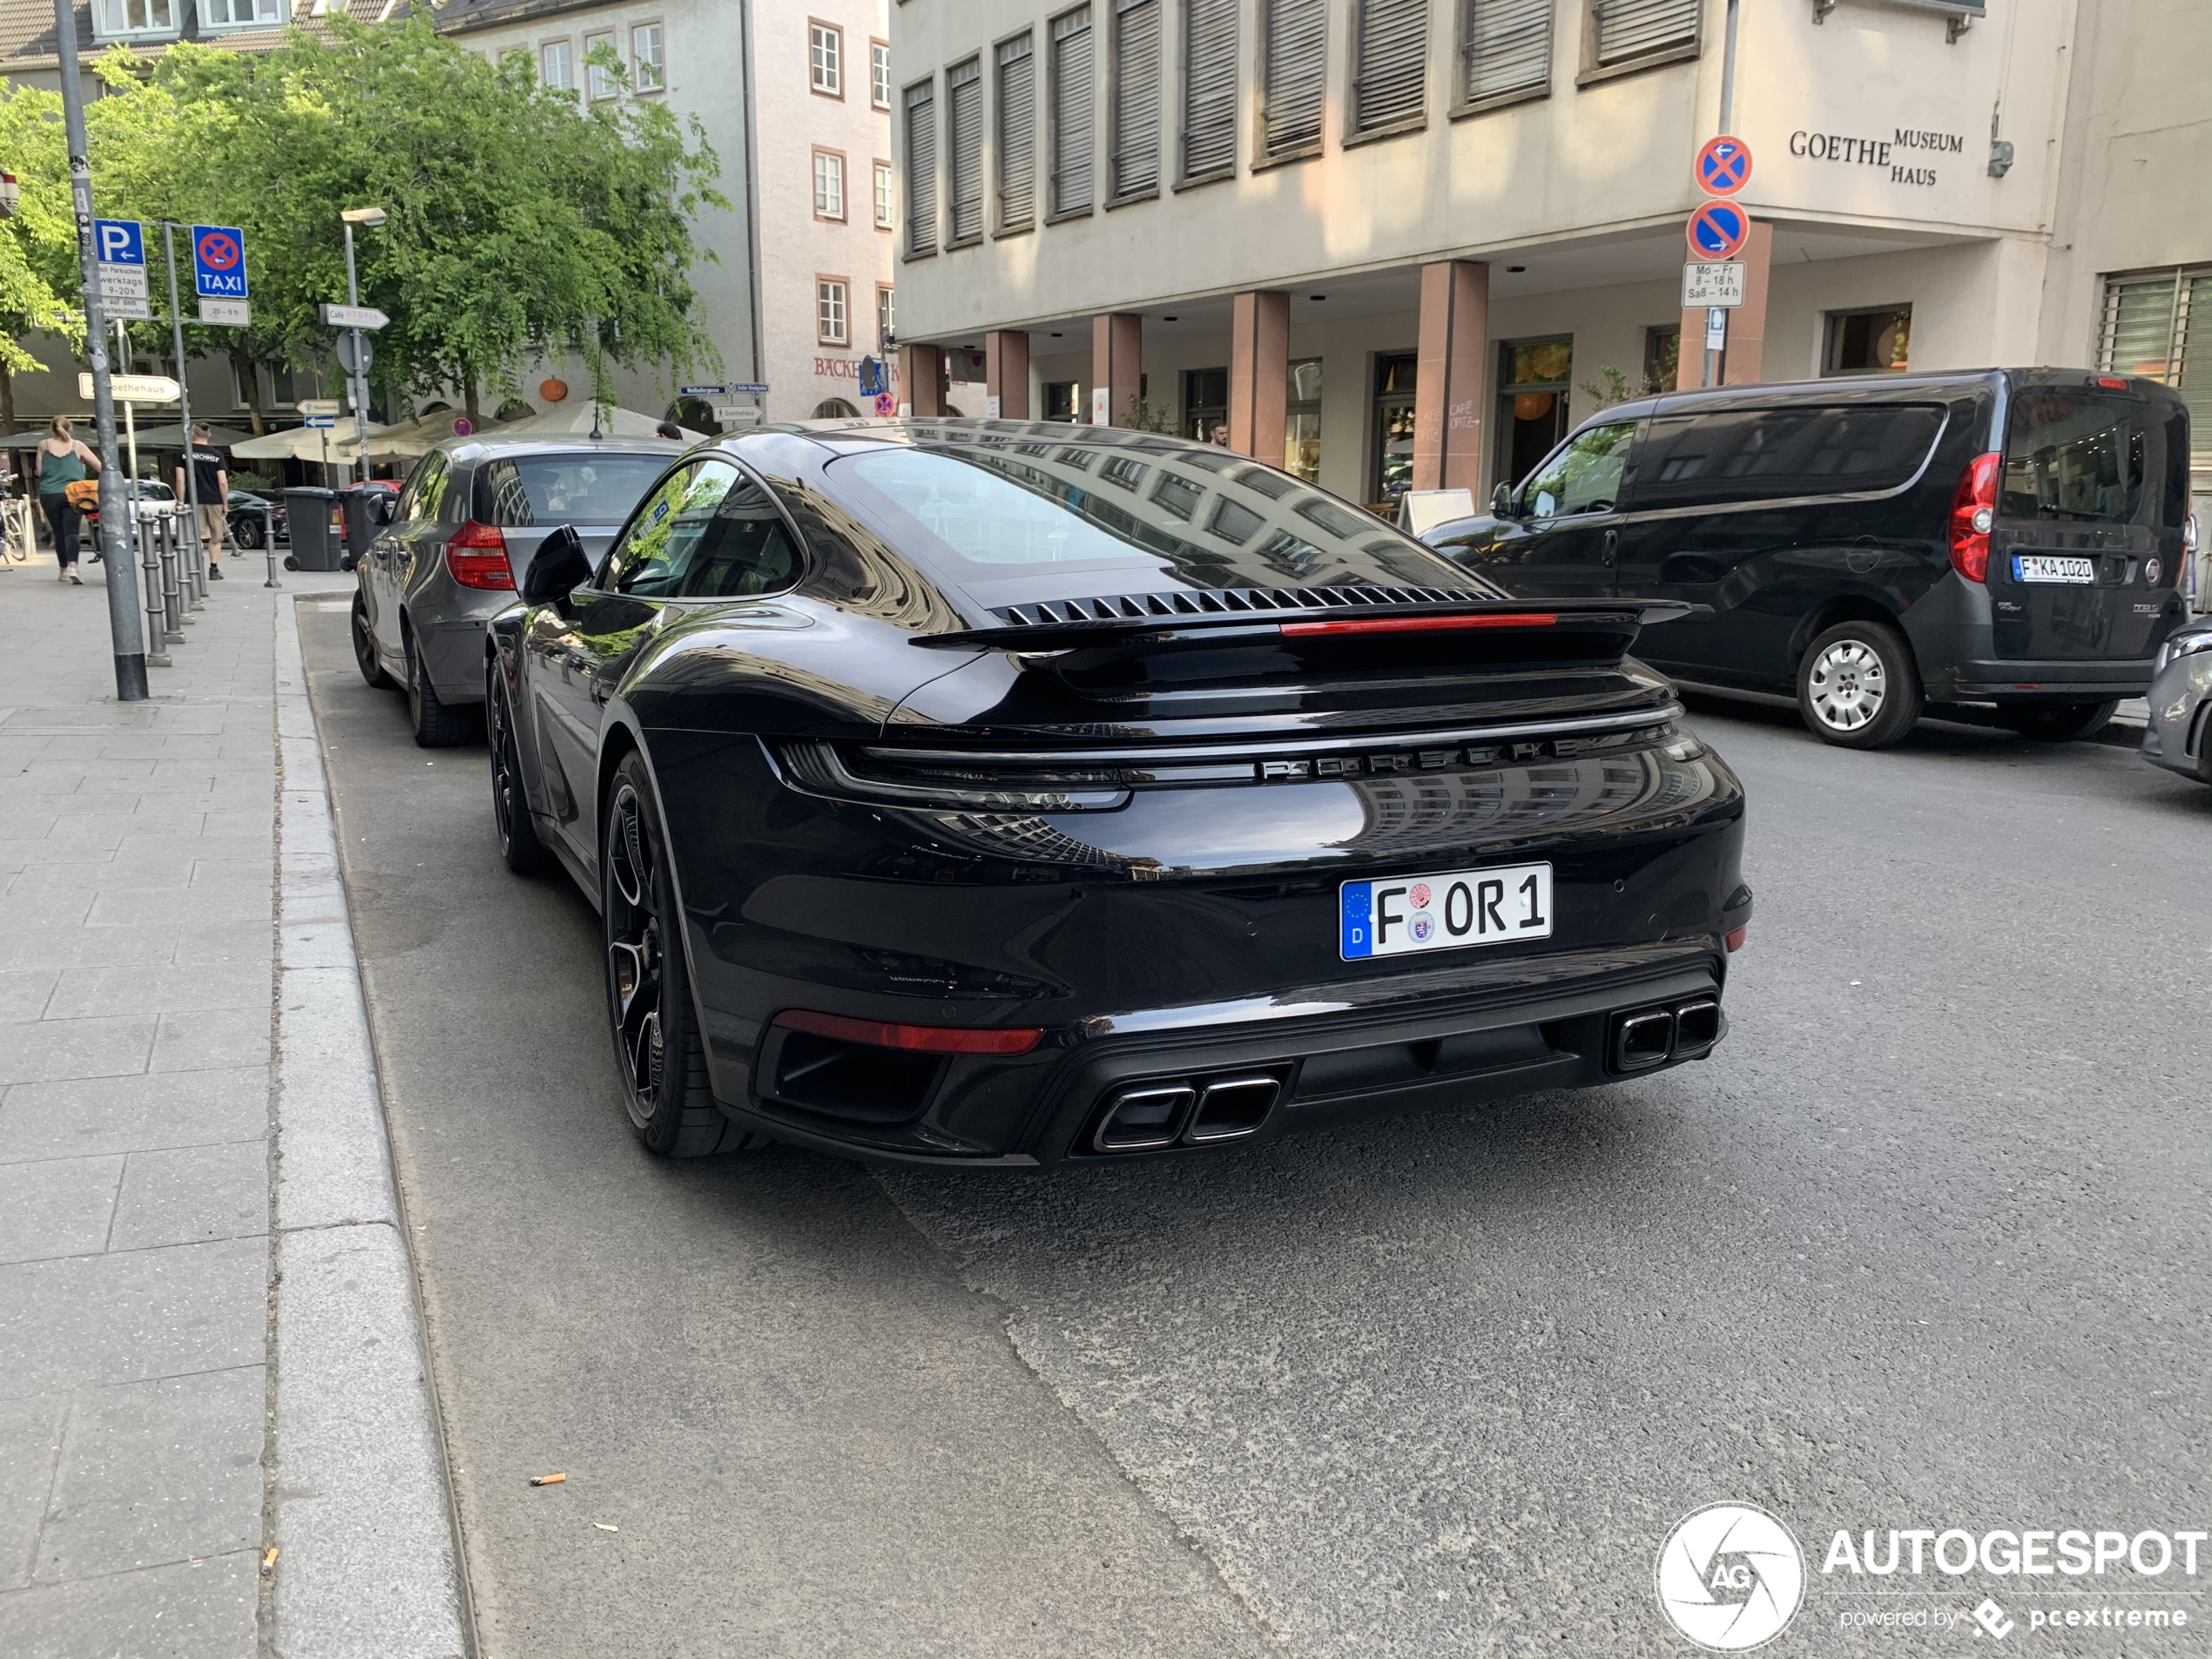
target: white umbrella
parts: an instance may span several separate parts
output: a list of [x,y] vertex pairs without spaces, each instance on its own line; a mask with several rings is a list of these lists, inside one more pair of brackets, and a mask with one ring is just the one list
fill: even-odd
[[[489,423],[478,430],[487,433],[553,435],[585,435],[594,428],[594,405],[589,399],[557,405],[543,412],[508,421]],[[661,423],[658,418],[619,406],[598,406],[598,427],[604,436],[651,437]],[[686,439],[697,441],[707,435],[681,428]]]
[[[351,465],[358,462],[359,445],[353,422],[326,428],[289,428],[232,445],[229,452],[235,460],[291,459],[307,462]],[[372,462],[405,459],[423,453],[429,445],[409,448],[395,443],[394,435],[403,429],[371,425],[368,430],[368,451]]]

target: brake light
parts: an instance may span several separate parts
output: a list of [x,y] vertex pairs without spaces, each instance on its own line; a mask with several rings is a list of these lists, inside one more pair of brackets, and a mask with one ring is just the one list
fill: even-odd
[[1514,613],[1446,617],[1379,617],[1281,624],[1280,632],[1285,637],[1454,631],[1488,628],[1546,627],[1556,624],[1556,613]]
[[1986,582],[1991,532],[1993,524],[2001,455],[1993,452],[1975,457],[1963,473],[1956,491],[1951,516],[1950,544],[1952,564],[1964,578],[1979,583]]
[[1017,1055],[1029,1052],[1042,1040],[1043,1030],[1035,1028],[977,1028],[934,1027],[867,1021],[800,1009],[784,1009],[772,1022],[779,1027],[859,1044],[921,1053]]
[[1725,951],[1731,954],[1743,948],[1747,940],[1748,924],[1727,932],[1723,936]]
[[514,590],[516,585],[502,532],[497,526],[471,521],[462,525],[447,543],[444,558],[448,573],[461,586],[481,590]]
[[2129,382],[2123,377],[2101,376],[2096,379],[2095,383],[2099,388],[2106,389],[2122,390],[2126,389]]

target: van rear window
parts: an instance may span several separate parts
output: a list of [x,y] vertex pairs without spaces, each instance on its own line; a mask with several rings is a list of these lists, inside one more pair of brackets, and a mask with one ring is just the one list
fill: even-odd
[[1895,489],[1907,482],[1923,465],[1943,425],[1943,410],[1935,405],[1852,405],[1705,413],[1655,418],[1636,462],[1632,504],[1639,509],[1689,507]]
[[2146,470],[2146,440],[2138,405],[2129,400],[2064,393],[2033,393],[2015,398],[2009,415],[2000,509],[2004,517],[2091,523],[2132,523],[2141,502]]

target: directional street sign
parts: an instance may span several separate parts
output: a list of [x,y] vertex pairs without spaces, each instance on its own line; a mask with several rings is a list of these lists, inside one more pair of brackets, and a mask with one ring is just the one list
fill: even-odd
[[247,273],[242,231],[233,227],[193,226],[190,232],[197,293],[203,298],[244,300],[249,298]]
[[[110,376],[112,397],[123,402],[161,404],[179,401],[181,393],[180,386],[175,379],[164,376],[116,374]],[[78,378],[80,398],[89,401],[94,396],[92,375],[81,372]]]
[[199,307],[199,320],[205,325],[239,327],[250,326],[251,315],[249,302],[242,300],[201,299]]
[[730,393],[742,395],[764,396],[771,390],[768,383],[735,383],[726,388]]
[[320,307],[322,320],[328,327],[373,330],[383,328],[389,321],[389,316],[374,307],[324,303]]
[[148,320],[152,315],[145,265],[143,227],[138,222],[97,219],[94,222],[98,288],[103,309],[107,317]]
[[1742,248],[1748,236],[1750,220],[1744,208],[1730,201],[1716,199],[1704,202],[1691,214],[1687,229],[1687,238],[1694,259],[1708,261],[1728,260]]
[[1686,310],[1708,307],[1737,307],[1744,303],[1744,263],[1738,261],[1711,263],[1691,261],[1684,265],[1682,307]]
[[678,389],[679,396],[704,401],[710,401],[723,397],[729,394],[732,388],[721,384],[682,385]]
[[1737,138],[1723,134],[1707,142],[1697,153],[1693,172],[1699,187],[1710,195],[1718,197],[1735,196],[1749,181],[1753,159],[1749,146]]
[[341,402],[335,399],[308,399],[298,401],[296,407],[302,416],[335,416],[341,413]]
[[334,427],[335,421],[334,416],[323,415],[313,415],[306,417],[302,422],[305,427],[311,429],[327,429]]

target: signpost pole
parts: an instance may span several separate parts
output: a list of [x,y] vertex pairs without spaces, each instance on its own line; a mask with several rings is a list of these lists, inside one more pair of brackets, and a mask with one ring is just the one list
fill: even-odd
[[[360,482],[366,484],[369,480],[366,400],[367,391],[365,377],[361,371],[362,330],[357,327],[351,330],[354,354],[349,379],[354,408],[357,442],[359,446]],[[359,306],[353,222],[349,219],[343,221],[348,291],[348,306]]]
[[87,143],[77,48],[77,17],[70,0],[56,0],[58,62],[79,252],[88,353],[94,381],[95,419],[101,461],[99,534],[103,548],[118,700],[127,702],[147,699],[146,651],[120,481],[117,478],[114,412],[94,234]]
[[[1733,132],[1732,115],[1737,49],[1739,0],[1727,0],[1724,27],[1718,132],[1723,134]],[[1709,346],[1703,354],[1703,386],[1709,388],[1717,383],[1720,353]]]
[[185,454],[184,471],[188,509],[186,539],[195,572],[205,569],[206,555],[199,535],[196,469],[192,459],[192,425],[182,321],[174,259],[173,223],[163,220],[162,226],[169,301],[172,314],[173,348],[180,393],[179,416]]

